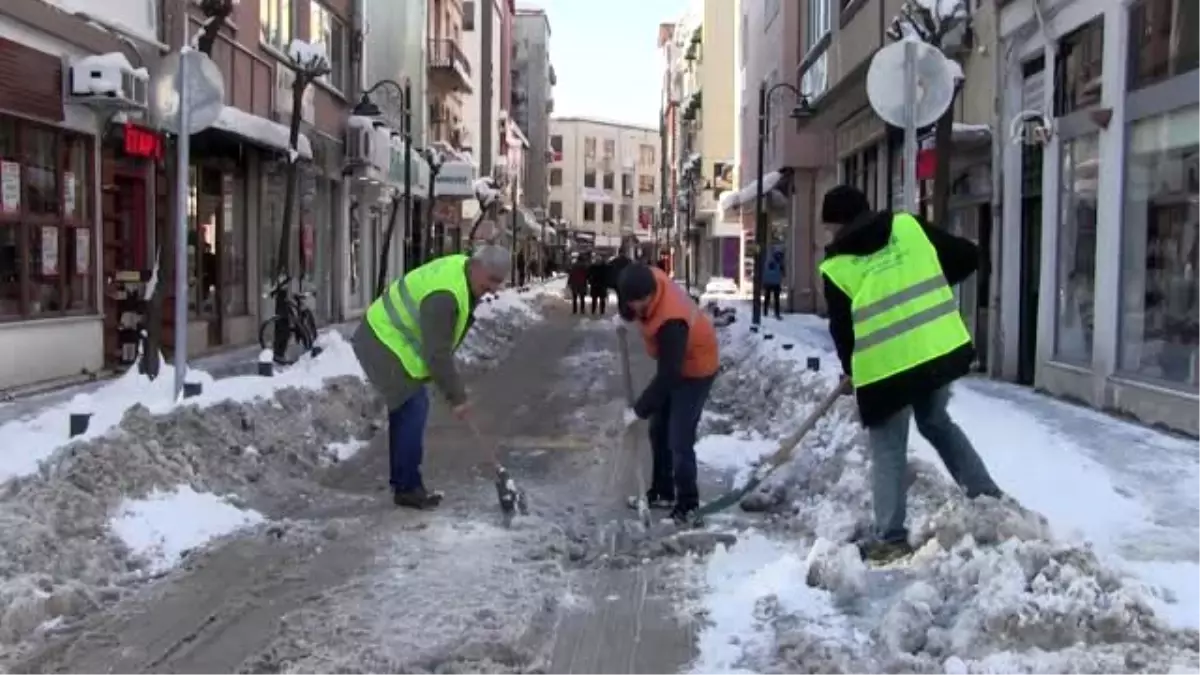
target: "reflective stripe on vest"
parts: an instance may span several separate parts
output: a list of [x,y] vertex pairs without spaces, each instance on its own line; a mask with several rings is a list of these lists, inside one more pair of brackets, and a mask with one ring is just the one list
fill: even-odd
[[852,380],[857,387],[871,384],[939,357],[970,342],[970,336],[962,319],[953,293],[944,276],[936,251],[919,223],[910,214],[898,213],[893,217],[891,239],[887,246],[867,256],[839,255],[823,261],[820,271],[851,299],[854,342],[852,361]]
[[[423,346],[418,334],[409,327],[404,321],[392,299],[390,289],[381,296],[383,306],[388,315],[391,325],[399,331],[412,348],[419,352],[423,353]],[[419,306],[412,297],[404,278],[394,281],[403,304],[414,325],[420,326],[420,313]]]
[[452,293],[456,300],[458,312],[454,335],[454,348],[458,347],[465,335],[470,313],[470,293],[466,276],[467,256],[451,255],[431,261],[412,271],[390,284],[385,291],[367,310],[366,319],[379,340],[395,355],[412,378],[422,381],[429,376],[424,357],[424,347],[420,329],[421,322],[420,307],[422,301],[429,293],[443,291]]

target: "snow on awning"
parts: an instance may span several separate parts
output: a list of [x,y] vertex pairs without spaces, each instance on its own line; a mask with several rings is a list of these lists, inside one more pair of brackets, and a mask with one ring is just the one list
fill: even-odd
[[[260,117],[231,106],[224,106],[211,128],[219,129],[253,143],[282,152],[289,152],[289,128],[266,118]],[[302,132],[298,137],[297,149],[299,157],[308,160],[312,160],[312,147],[308,138]]]
[[[738,208],[745,204],[752,202],[756,196],[758,180],[749,183],[736,192],[728,191],[721,194],[718,200],[718,205],[722,213]],[[783,175],[779,170],[767,173],[763,180],[763,194],[769,193],[777,187],[782,179]]]

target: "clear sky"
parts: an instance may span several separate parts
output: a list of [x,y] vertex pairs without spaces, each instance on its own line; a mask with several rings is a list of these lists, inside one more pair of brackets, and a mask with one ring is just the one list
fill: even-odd
[[657,32],[660,22],[677,20],[688,6],[688,0],[518,0],[518,6],[540,7],[546,10],[551,28],[550,57],[559,80],[555,90],[555,116],[592,116],[657,127],[660,102],[662,69],[657,43]]

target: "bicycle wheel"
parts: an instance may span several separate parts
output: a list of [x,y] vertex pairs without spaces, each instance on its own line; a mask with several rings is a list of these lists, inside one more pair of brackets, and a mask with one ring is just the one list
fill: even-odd
[[294,363],[297,358],[307,350],[301,338],[301,330],[284,317],[276,315],[264,321],[260,327],[259,340],[261,348],[274,351],[275,331],[280,321],[290,323],[286,342],[283,353],[273,353],[273,358],[276,363],[285,364]]
[[296,333],[297,338],[304,346],[307,350],[311,351],[315,344],[318,334],[314,313],[307,309],[303,309],[300,314],[300,324],[297,328]]

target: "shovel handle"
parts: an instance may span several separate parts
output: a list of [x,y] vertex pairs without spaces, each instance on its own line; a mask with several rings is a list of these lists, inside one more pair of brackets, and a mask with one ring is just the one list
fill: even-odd
[[622,325],[617,328],[620,355],[622,364],[622,371],[624,388],[627,402],[631,408],[634,403],[634,391],[631,367],[631,362],[628,341],[628,329]]

